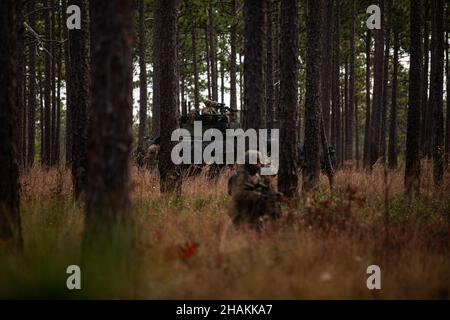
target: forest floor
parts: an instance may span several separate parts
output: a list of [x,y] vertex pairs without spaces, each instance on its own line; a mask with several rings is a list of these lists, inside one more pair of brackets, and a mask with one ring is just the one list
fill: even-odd
[[[259,235],[251,231],[238,231],[228,225],[227,209],[230,199],[227,193],[227,180],[230,173],[223,174],[216,183],[211,183],[203,175],[184,181],[182,196],[178,199],[164,197],[159,194],[158,177],[146,171],[132,170],[132,186],[133,214],[136,225],[137,250],[130,260],[122,261],[126,276],[116,264],[98,266],[98,274],[109,275],[107,282],[95,282],[82,272],[82,290],[69,291],[66,287],[67,265],[81,265],[82,236],[84,215],[82,205],[73,201],[71,194],[70,172],[64,169],[41,170],[33,169],[23,176],[21,202],[24,248],[22,253],[0,252],[0,298],[95,298],[160,299],[337,299],[450,298],[450,177],[448,173],[443,187],[437,191],[432,186],[430,165],[424,165],[421,184],[421,196],[420,200],[408,201],[403,194],[403,168],[390,172],[385,182],[382,168],[376,167],[371,174],[354,170],[340,170],[336,176],[336,188],[330,194],[325,177],[321,177],[323,189],[308,197],[283,205],[284,217],[277,230],[269,230]],[[366,271],[369,265],[378,265],[381,269],[381,290],[368,290],[366,281],[369,276]]]

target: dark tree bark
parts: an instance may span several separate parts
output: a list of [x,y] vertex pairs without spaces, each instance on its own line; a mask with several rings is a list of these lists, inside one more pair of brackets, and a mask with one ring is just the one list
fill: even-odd
[[249,128],[260,129],[263,121],[261,118],[262,110],[265,110],[265,72],[264,68],[266,52],[265,51],[265,18],[267,7],[267,0],[245,0],[244,4],[245,36],[244,57],[245,55],[244,68],[244,79],[250,79],[244,82],[245,128]]
[[[44,85],[44,148],[43,162],[44,166],[50,166],[51,164],[51,101],[51,58],[47,51],[44,54],[44,78],[45,76]],[[51,38],[51,34],[50,29],[51,29],[50,20],[50,11],[47,9],[43,11],[44,15],[45,36],[46,40]],[[48,0],[44,0],[43,4],[45,8],[49,8],[49,4]]]
[[146,7],[146,0],[139,0],[139,56],[140,78],[140,95],[139,118],[138,141],[138,153],[143,153],[145,133],[146,133],[147,111],[147,81],[146,58],[146,25],[145,21]]
[[399,50],[400,45],[399,40],[398,28],[394,22],[393,30],[394,44],[393,66],[392,83],[391,87],[392,89],[392,95],[390,113],[389,139],[388,152],[388,160],[389,168],[393,169],[397,167],[397,96],[398,80]]
[[273,24],[272,51],[273,83],[274,84],[273,91],[273,105],[272,128],[279,128],[280,106],[280,24],[281,26],[280,17],[280,2],[273,0],[271,9],[273,18]]
[[333,16],[333,0],[328,0],[323,7],[324,12],[322,14],[323,19],[322,26],[322,49],[321,78],[321,95],[322,117],[323,117],[326,135],[329,140],[330,136],[330,120],[331,92],[331,75],[330,71],[332,67],[333,44],[332,40]]
[[41,166],[44,165],[43,161],[45,152],[44,137],[44,95],[43,82],[44,82],[42,74],[42,63],[39,63],[38,71],[39,91],[39,97],[40,107],[39,105],[40,110],[39,114],[40,120],[39,118],[40,138],[40,158]]
[[[237,83],[236,62],[237,32],[236,30],[237,20],[237,9],[236,0],[231,0],[231,14],[232,20],[230,32],[230,92],[230,108],[233,110],[237,110],[237,88],[236,81]],[[236,118],[235,113],[231,113],[231,120],[235,122]]]
[[211,70],[210,55],[209,36],[209,26],[207,23],[204,34],[205,44],[205,57],[206,63],[207,81],[208,99],[211,100],[212,98],[211,78]]
[[23,121],[25,113],[25,104],[24,89],[25,85],[24,78],[25,65],[24,44],[24,15],[23,0],[16,0],[16,12],[17,34],[17,74],[16,78],[17,84],[17,93],[18,122],[19,128],[17,132],[18,136],[18,142],[17,157],[20,167],[23,167],[25,163],[25,159],[26,151],[23,147],[23,142],[26,125],[26,122]]
[[420,118],[421,92],[422,50],[421,46],[422,36],[421,30],[422,24],[422,0],[411,0],[410,7],[410,42],[411,40],[410,57],[409,84],[409,94],[407,132],[405,168],[405,191],[408,196],[418,195],[420,183],[420,159],[419,150]]
[[153,64],[153,84],[152,82],[153,89],[152,93],[153,95],[152,118],[152,138],[160,137],[161,127],[161,109],[160,98],[161,100],[160,91],[160,81],[159,77],[160,73],[160,69],[158,56],[159,52],[159,47],[155,45],[160,42],[160,33],[154,32],[155,28],[160,28],[161,18],[161,14],[160,9],[156,7],[156,3],[154,1],[153,6],[153,36],[152,34],[153,48],[152,56]]
[[[357,107],[355,101],[356,96],[355,81],[356,76],[355,69],[355,64],[356,54],[355,50],[356,22],[356,0],[352,0],[352,15],[350,33],[350,69],[348,93],[349,114],[347,115],[349,118],[348,125],[349,127],[348,132],[349,136],[347,138],[347,154],[349,157],[349,159],[353,159],[353,126],[354,112]],[[355,140],[357,140],[359,136],[355,136]]]
[[[447,104],[446,123],[446,127],[445,136],[446,134],[445,143],[445,151],[447,159],[446,160],[447,164],[449,163],[450,151],[450,75],[449,56],[449,52],[450,48],[449,41],[450,40],[449,35],[449,31],[447,28],[446,41],[447,44],[446,49],[446,73],[447,71],[446,80],[446,90],[447,94],[446,98]],[[447,6],[447,15],[449,22],[450,20],[450,6]]]
[[340,164],[342,160],[342,144],[341,140],[342,136],[341,127],[341,112],[340,89],[340,0],[335,0],[334,32],[333,47],[333,56],[332,63],[333,67],[332,74],[332,117],[331,140],[335,147],[337,156],[338,164]]
[[321,8],[323,4],[323,0],[307,0],[306,9],[307,7],[306,23],[307,35],[306,80],[305,111],[305,155],[305,166],[303,170],[303,190],[307,192],[317,187],[319,183],[320,165],[319,148],[320,130],[320,86],[321,32]]
[[371,75],[370,68],[371,44],[371,31],[369,28],[366,33],[365,46],[366,50],[365,55],[366,53],[365,81],[366,96],[365,97],[365,122],[364,143],[363,160],[363,164],[364,168],[370,167],[370,136],[371,130],[370,132],[371,116],[371,100],[370,96],[371,92],[371,88],[370,75]]
[[17,104],[18,100],[17,81],[16,77],[17,71],[17,36],[18,32],[16,22],[16,2],[12,0],[5,0],[0,2],[0,115],[0,222],[0,239],[5,240],[12,240],[14,245],[21,245],[21,226],[19,208],[19,188],[18,145],[18,112]]
[[195,109],[199,110],[200,100],[200,93],[199,74],[198,70],[197,53],[197,29],[195,25],[194,25],[192,29],[192,49],[193,63],[194,85],[194,105]]
[[[70,53],[68,37],[68,31],[66,27],[63,27],[64,47],[65,72],[66,88],[66,110],[65,133],[65,158],[66,166],[70,166],[72,159],[72,111],[73,107],[71,104],[73,101],[72,95],[72,91],[71,83],[73,82],[71,78],[72,74],[72,66],[70,60]],[[63,25],[67,20],[67,0],[62,0],[62,15]]]
[[160,24],[154,25],[153,31],[158,34],[159,42],[154,44],[154,48],[158,48],[156,58],[158,59],[159,69],[160,89],[161,123],[165,123],[161,129],[160,152],[159,168],[160,174],[160,189],[162,193],[172,193],[179,194],[181,190],[181,179],[179,167],[175,166],[171,159],[171,152],[173,145],[171,138],[171,133],[178,127],[176,116],[177,78],[176,68],[177,68],[176,52],[177,46],[177,12],[178,0],[155,0],[155,6],[161,19]]
[[[134,40],[134,30],[133,21],[134,7],[126,0],[111,0],[107,1],[90,1],[91,41],[96,44],[92,47],[92,105],[89,124],[88,167],[86,201],[86,237],[98,237],[97,233],[111,233],[111,226],[123,223],[127,224],[131,219],[129,214],[130,202],[129,164],[132,138],[131,134],[132,118],[132,47]],[[85,242],[92,246],[90,241]]]
[[280,84],[281,100],[280,129],[280,161],[278,177],[278,190],[282,192],[287,196],[292,197],[297,194],[297,186],[298,182],[297,173],[297,146],[295,137],[296,133],[296,123],[298,103],[298,82],[297,78],[298,64],[298,0],[281,0],[281,42],[280,53],[281,57],[280,64]]
[[[27,166],[31,168],[34,164],[35,152],[35,121],[36,99],[36,41],[30,41],[28,45],[29,49],[29,72],[28,105],[28,141],[27,148],[28,146],[27,157]],[[30,27],[34,30],[36,30],[36,15],[34,11],[35,9],[35,0],[30,0],[28,3],[29,21]]]
[[56,52],[56,43],[57,39],[56,32],[56,9],[54,0],[50,0],[50,4],[51,28],[51,37],[50,50],[52,58],[50,59],[51,65],[51,156],[50,154],[51,159],[50,161],[52,166],[56,165],[57,151],[58,151],[56,146],[58,139],[56,132],[56,125],[57,103],[56,80],[56,69],[57,59]]
[[355,126],[355,155],[356,165],[356,169],[360,169],[360,151],[359,132],[360,129],[359,124],[359,116],[358,99],[356,95],[355,96],[354,104]]
[[432,122],[433,118],[431,110],[429,108],[428,94],[429,84],[429,54],[430,46],[429,48],[430,26],[430,5],[429,0],[425,0],[424,17],[423,52],[424,57],[423,64],[422,78],[421,115],[421,127],[420,136],[421,156],[431,158],[432,156]]
[[213,0],[208,0],[208,29],[209,35],[208,33],[209,39],[209,57],[211,72],[211,82],[212,96],[212,100],[218,101],[218,72],[217,68],[216,45],[215,26],[214,21]]
[[344,146],[344,160],[352,160],[353,156],[352,157],[353,145],[352,141],[353,135],[353,106],[350,105],[350,96],[349,79],[350,75],[348,57],[346,58],[345,67],[344,93],[345,111],[344,118],[345,128],[344,133],[345,131]]
[[268,0],[267,17],[267,22],[266,45],[267,49],[266,64],[266,68],[265,72],[266,76],[266,113],[267,117],[266,121],[269,128],[273,128],[274,112],[274,87],[273,64],[273,19],[272,15],[273,9],[273,4],[274,0]]
[[392,0],[387,0],[387,20],[385,24],[385,43],[383,74],[382,106],[381,114],[381,118],[379,150],[379,154],[384,164],[386,157],[386,143],[387,123],[388,101],[389,64],[390,54],[390,43],[391,23]]
[[73,67],[69,80],[73,93],[69,98],[74,100],[67,103],[72,106],[72,169],[72,177],[74,194],[77,199],[86,191],[87,167],[88,166],[87,159],[88,110],[89,100],[89,31],[89,21],[88,0],[68,0],[68,6],[75,5],[80,7],[82,14],[82,25],[81,29],[77,29],[69,30],[69,49],[70,61]]
[[57,61],[57,73],[58,75],[56,104],[57,102],[56,111],[56,125],[55,140],[56,138],[55,147],[55,152],[56,156],[55,160],[57,165],[61,164],[60,163],[60,139],[61,133],[60,135],[61,129],[61,96],[62,62],[62,53],[61,34],[62,22],[61,13],[59,9],[57,12],[58,20],[57,25],[58,23],[57,34],[58,43],[57,56],[58,56]]
[[444,59],[444,0],[431,0],[432,25],[431,62],[430,87],[430,106],[433,113],[433,174],[435,186],[439,186],[443,183],[444,167],[444,128],[443,105],[443,81]]
[[383,15],[384,7],[384,0],[379,0],[381,12],[381,29],[375,31],[375,42],[374,65],[374,82],[371,120],[370,147],[370,166],[373,166],[380,156],[381,134],[381,127],[383,108],[383,88],[384,48],[384,13]]

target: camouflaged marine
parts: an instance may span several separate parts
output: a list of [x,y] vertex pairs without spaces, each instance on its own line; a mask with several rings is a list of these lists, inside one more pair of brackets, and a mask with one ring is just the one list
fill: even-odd
[[[281,197],[281,193],[274,191],[268,177],[259,175],[260,168],[265,163],[260,152],[251,150],[246,152],[245,159],[245,164],[238,165],[237,172],[228,180],[228,192],[232,197],[229,211],[229,215],[233,223],[237,227],[247,225],[259,231],[262,230],[268,221],[275,221],[281,217],[281,208],[280,203]],[[249,163],[252,153],[257,159],[257,164],[252,164]]]

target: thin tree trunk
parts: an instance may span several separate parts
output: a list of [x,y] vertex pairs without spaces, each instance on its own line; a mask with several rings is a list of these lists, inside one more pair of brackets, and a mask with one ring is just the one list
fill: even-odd
[[138,153],[144,153],[144,140],[146,131],[147,113],[147,81],[146,58],[146,26],[145,22],[146,8],[146,0],[139,0],[139,56],[140,78],[140,94],[139,117],[138,142]]
[[17,87],[17,99],[18,117],[17,119],[19,128],[17,132],[18,137],[17,154],[17,159],[20,167],[24,167],[24,155],[25,151],[22,146],[22,142],[24,138],[24,129],[26,126],[26,122],[23,121],[24,116],[25,112],[24,95],[24,91],[25,82],[23,81],[24,77],[24,67],[25,63],[24,48],[24,29],[23,25],[24,21],[23,4],[23,0],[16,0],[16,12],[17,34],[17,71],[16,75]]
[[292,197],[297,194],[297,186],[298,182],[297,173],[297,150],[296,139],[292,139],[296,134],[296,123],[298,103],[298,82],[297,78],[298,64],[298,60],[297,56],[298,50],[298,0],[281,0],[281,17],[282,21],[281,30],[281,42],[280,53],[282,58],[280,61],[280,81],[281,103],[280,126],[280,164],[278,176],[278,190],[282,192],[287,196]]
[[386,144],[387,122],[388,98],[389,61],[390,49],[390,43],[391,23],[392,0],[387,0],[387,17],[385,37],[385,48],[384,55],[383,84],[383,88],[381,120],[380,135],[380,144],[379,148],[380,152],[380,156],[382,159],[383,163],[385,163],[386,155]]
[[205,35],[204,33],[205,39],[205,54],[207,77],[207,81],[208,99],[210,100],[212,99],[212,95],[211,78],[211,68],[210,55],[209,36],[209,26],[208,23],[205,29]]
[[[36,41],[30,41],[28,47],[29,45],[29,87],[28,92],[29,96],[28,101],[28,141],[27,162],[27,166],[31,168],[34,164],[35,152],[35,121],[36,99]],[[30,0],[28,3],[29,21],[30,27],[34,30],[36,30],[36,15],[34,11],[35,9],[35,0]]]
[[216,42],[214,18],[213,5],[212,0],[208,0],[208,20],[209,42],[209,58],[211,70],[211,78],[212,96],[212,100],[218,101],[218,78],[216,50],[215,46]]
[[444,172],[444,128],[443,105],[443,81],[444,59],[444,10],[444,0],[431,0],[432,26],[431,64],[430,87],[430,104],[433,115],[433,126],[434,132],[433,143],[433,174],[435,187],[442,185]]
[[371,100],[370,96],[371,90],[370,74],[371,76],[370,67],[371,45],[371,32],[369,28],[366,33],[365,48],[366,46],[366,56],[365,79],[366,98],[365,101],[365,123],[364,142],[363,161],[363,165],[366,169],[370,164],[370,144],[371,138],[370,140],[371,108]]
[[423,54],[424,54],[422,78],[421,115],[421,131],[420,140],[421,152],[422,152],[421,156],[431,158],[432,154],[431,150],[432,148],[431,144],[432,138],[431,134],[432,118],[432,113],[429,109],[428,95],[429,73],[429,45],[430,23],[429,18],[430,12],[430,5],[429,0],[425,0],[424,20],[423,49],[424,50]]
[[197,52],[197,30],[195,24],[192,29],[192,47],[193,63],[194,85],[194,105],[195,109],[199,110],[200,96],[200,92],[199,75],[198,71]]
[[380,154],[381,129],[383,102],[383,75],[384,61],[383,57],[384,53],[384,13],[383,15],[384,7],[384,0],[379,0],[381,11],[381,29],[375,31],[375,42],[374,65],[374,82],[372,106],[370,142],[370,166],[372,167],[378,159]]
[[398,28],[395,23],[393,27],[394,47],[393,65],[392,86],[392,96],[390,114],[389,144],[388,149],[388,160],[389,168],[393,169],[397,167],[397,92],[398,82],[397,78],[398,76],[399,54],[399,39]]
[[336,149],[338,164],[342,163],[342,155],[341,157],[342,150],[341,135],[342,137],[341,128],[341,116],[340,85],[340,0],[335,0],[334,34],[333,51],[333,56],[332,85],[332,128],[331,139]]
[[[447,71],[446,78],[446,99],[447,103],[446,124],[446,130],[445,147],[445,151],[447,158],[446,160],[448,165],[450,158],[449,160],[450,154],[450,74],[449,53],[450,47],[449,42],[450,38],[449,37],[449,31],[447,28],[446,41],[447,44],[446,49],[446,73]],[[447,6],[447,15],[448,16],[450,21],[450,6]]]
[[153,89],[152,93],[153,95],[152,118],[152,138],[160,137],[161,127],[161,105],[160,101],[161,97],[160,90],[160,68],[158,56],[159,54],[159,46],[155,45],[160,42],[160,33],[155,32],[155,28],[159,28],[161,21],[161,14],[160,10],[156,6],[155,0],[153,6],[153,33],[152,37],[153,45],[152,43],[153,49],[152,55],[153,65]]
[[265,13],[267,9],[267,0],[246,0],[244,4],[245,34],[245,45],[244,78],[252,80],[244,82],[244,97],[246,124],[245,129],[251,128],[260,129],[263,122],[261,118],[262,110],[265,110],[265,83],[264,78],[265,52]]
[[[87,116],[89,101],[89,48],[89,28],[85,28],[69,30],[69,38],[70,60],[73,66],[71,78],[71,86],[73,90],[71,97],[74,101],[68,103],[73,106],[71,117],[72,115],[72,177],[74,194],[77,199],[86,191],[87,171],[87,152],[88,116]],[[68,5],[76,5],[80,7],[82,14],[82,25],[89,26],[88,5],[88,0],[69,0]]]
[[12,0],[2,0],[0,4],[0,89],[0,149],[1,147],[0,165],[0,239],[5,240],[12,240],[13,245],[17,246],[21,246],[21,225],[19,207],[20,202],[19,198],[20,196],[18,156],[17,149],[19,124],[18,126],[18,95],[16,78],[17,68],[17,52],[18,46],[17,35],[18,33],[16,21],[16,2]]
[[[44,85],[44,152],[43,163],[45,167],[51,165],[51,99],[51,58],[47,51],[44,54],[44,78],[45,76]],[[45,35],[46,39],[50,39],[51,35],[50,28],[51,28],[50,21],[50,14],[48,9],[43,11],[44,17]],[[48,0],[43,1],[44,8],[48,8],[49,6]]]
[[[70,166],[72,159],[72,105],[68,102],[73,101],[72,94],[72,89],[71,85],[72,81],[70,77],[72,76],[72,66],[70,60],[68,34],[68,29],[65,27],[63,27],[64,47],[65,70],[66,90],[66,110],[65,133],[65,158],[66,166]],[[64,24],[67,19],[67,0],[63,0],[62,3],[63,4],[62,11],[62,18]]]
[[51,32],[51,38],[50,49],[52,57],[51,60],[51,156],[50,154],[51,159],[50,162],[53,167],[56,163],[57,154],[56,145],[57,141],[56,130],[57,97],[56,88],[56,66],[57,62],[56,49],[56,39],[57,41],[56,32],[56,18],[55,20],[56,13],[55,0],[50,0]]
[[419,195],[420,179],[420,166],[419,145],[420,123],[420,115],[421,93],[422,50],[421,46],[422,36],[421,32],[422,24],[422,10],[423,8],[421,0],[411,0],[410,5],[410,38],[411,43],[410,56],[409,85],[409,96],[408,111],[405,168],[405,191],[408,196]]
[[333,17],[333,0],[328,0],[323,7],[324,12],[321,16],[325,19],[322,23],[323,30],[322,31],[322,52],[321,75],[321,98],[322,114],[326,135],[329,140],[330,136],[330,124],[331,88],[331,75],[330,71],[332,67],[333,43],[332,39]]
[[[237,17],[237,13],[236,0],[231,0],[231,14],[232,20],[230,32],[230,51],[231,49],[230,56],[230,108],[233,110],[237,110],[237,86],[236,81],[237,83],[236,64],[236,56],[237,36],[236,31]],[[232,122],[236,121],[236,113],[232,113],[230,117]]]

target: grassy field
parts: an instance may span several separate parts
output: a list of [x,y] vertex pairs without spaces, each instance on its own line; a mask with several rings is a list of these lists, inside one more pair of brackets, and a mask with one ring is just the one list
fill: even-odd
[[[126,258],[118,259],[114,252],[120,245],[120,239],[99,256],[94,267],[87,272],[82,268],[82,290],[69,291],[66,287],[66,267],[73,264],[82,265],[81,256],[83,224],[83,206],[72,199],[69,171],[53,169],[49,171],[34,169],[23,175],[22,182],[21,204],[24,244],[23,253],[0,251],[0,298],[79,298],[180,299],[325,299],[356,298],[360,299],[427,298],[450,298],[450,178],[448,173],[445,184],[439,191],[432,188],[430,167],[425,163],[422,178],[420,200],[409,201],[403,197],[403,170],[392,171],[385,181],[382,168],[375,168],[372,174],[351,170],[338,171],[336,178],[336,188],[331,193],[327,188],[326,177],[321,177],[323,189],[311,195],[283,204],[284,217],[277,229],[258,234],[251,231],[238,231],[229,226],[227,212],[230,199],[225,188],[229,173],[222,174],[217,183],[211,183],[203,176],[184,181],[182,197],[177,199],[159,195],[158,178],[150,173],[132,169],[132,193],[135,230],[133,235],[137,240],[137,250]],[[382,290],[367,290],[367,267],[373,263],[381,267]]]

